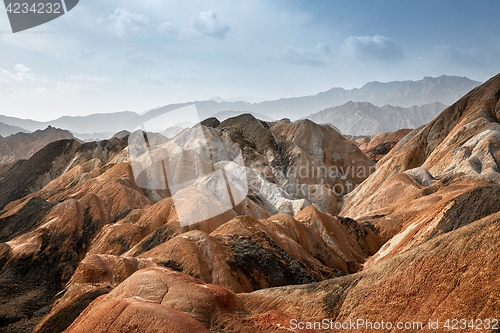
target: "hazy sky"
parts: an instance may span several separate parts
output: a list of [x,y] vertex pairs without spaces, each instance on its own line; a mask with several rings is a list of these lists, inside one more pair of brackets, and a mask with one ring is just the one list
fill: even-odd
[[11,34],[4,6],[0,8],[0,114],[43,120],[53,119],[62,115],[76,115],[127,110],[139,112],[170,103],[209,99],[218,95],[226,99],[241,98],[252,101],[313,94],[335,87],[354,88],[369,81],[416,80],[426,76],[457,75],[483,81],[500,72],[500,19],[500,0],[461,1],[457,0],[298,1],[290,0],[249,1],[81,0],[79,5],[67,14],[51,22],[23,33]]

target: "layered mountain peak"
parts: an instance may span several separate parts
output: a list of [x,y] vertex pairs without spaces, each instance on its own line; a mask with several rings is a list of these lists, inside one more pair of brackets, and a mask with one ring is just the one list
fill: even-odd
[[52,142],[64,139],[74,139],[73,135],[68,131],[49,126],[43,130],[38,130],[32,133],[18,132],[0,140],[0,164],[11,163],[21,159],[28,159],[36,152]]
[[[0,185],[0,280],[5,276],[16,276],[17,289],[1,293],[0,317],[13,332],[23,325],[33,327],[42,314],[29,317],[24,312],[49,306],[59,292],[62,298],[38,326],[38,332],[52,332],[64,330],[91,301],[121,285],[122,290],[105,299],[89,315],[99,318],[115,305],[136,309],[150,306],[161,312],[165,304],[142,304],[144,299],[155,298],[156,294],[147,296],[140,290],[129,290],[151,279],[158,281],[172,278],[172,286],[187,281],[184,285],[200,289],[208,305],[199,311],[209,311],[218,297],[233,297],[235,302],[241,302],[230,292],[251,292],[258,289],[293,284],[310,283],[359,271],[366,257],[376,252],[379,246],[377,231],[368,224],[362,225],[350,220],[340,220],[335,217],[343,195],[365,179],[373,169],[374,163],[364,156],[357,146],[328,125],[319,125],[310,121],[266,123],[247,113],[218,123],[215,118],[183,131],[170,140],[162,135],[138,131],[105,141],[82,143],[72,138],[50,143],[27,160],[18,161],[2,174]],[[173,182],[168,183],[168,188],[147,187],[134,163],[134,149],[139,155],[137,159],[163,156],[165,169],[173,173],[170,178],[200,176],[194,181],[176,182],[186,187],[174,193]],[[241,201],[199,222],[199,217],[214,210],[234,182],[223,183],[211,167],[227,172],[226,176],[248,181],[247,191]],[[215,318],[204,312],[193,319],[208,328]],[[148,146],[134,147],[133,136],[147,139]],[[181,306],[175,314],[182,320],[191,313]],[[36,262],[37,269],[27,276],[17,276]],[[77,331],[86,325],[76,321],[72,329]],[[184,290],[182,294],[172,295],[172,302],[189,291]],[[7,297],[15,307],[5,306]],[[363,168],[362,174],[356,171],[353,166]],[[214,292],[205,293],[204,288],[213,288]],[[192,164],[186,157],[197,157]],[[233,161],[241,152],[241,161]],[[150,271],[133,274],[149,267]],[[209,172],[195,173],[203,168]],[[41,275],[44,282],[36,283]],[[129,302],[131,297],[141,300]]]
[[0,122],[0,138],[5,137],[21,132],[29,132],[21,127],[9,125],[2,122]]
[[435,179],[462,173],[475,178],[482,178],[498,182],[499,165],[496,163],[499,159],[497,146],[500,142],[500,126],[499,122],[500,102],[500,75],[497,75],[482,85],[474,89],[454,104],[446,109],[437,117],[425,126],[412,132],[379,162],[377,170],[368,180],[349,195],[343,213],[349,215],[356,211],[355,207],[365,201],[380,189],[383,184],[390,181],[391,177],[411,169],[421,167],[429,172]]
[[[379,227],[383,239],[388,241],[367,265],[371,265],[384,258],[392,256],[424,242],[440,234],[453,230],[496,211],[499,207],[498,196],[491,194],[492,189],[487,186],[500,184],[500,126],[499,122],[500,100],[500,75],[498,75],[473,90],[443,112],[427,125],[413,131],[400,141],[393,150],[378,162],[376,171],[368,179],[345,198],[345,203],[340,214],[359,220],[369,220]],[[469,216],[456,207],[457,200],[468,212]],[[490,201],[487,207],[477,208],[478,202]]]
[[386,104],[382,106],[377,106],[368,102],[355,102],[351,101],[342,105],[328,108],[307,117],[309,119],[317,123],[325,123],[337,126],[343,134],[352,135],[372,135],[383,132],[393,132],[405,128],[416,128],[429,122],[442,111],[447,107],[443,104],[436,102],[419,106],[403,107]]

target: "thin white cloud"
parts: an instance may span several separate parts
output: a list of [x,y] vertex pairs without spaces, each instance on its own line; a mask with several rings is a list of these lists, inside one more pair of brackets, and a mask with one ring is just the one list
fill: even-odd
[[44,81],[44,79],[36,76],[28,67],[23,64],[16,64],[13,72],[0,68],[0,80],[3,82],[9,82],[13,81],[18,82],[27,82]]
[[46,99],[66,97],[70,98],[84,96],[89,93],[100,94],[102,85],[111,80],[108,78],[92,76],[82,74],[73,76],[69,76],[64,79],[58,80],[49,80],[41,76],[34,73],[30,68],[23,64],[16,64],[13,71],[0,68],[0,83],[3,87],[0,91],[0,98],[14,99],[18,101],[17,105],[30,104],[30,101],[39,98]]
[[301,48],[289,47],[284,50],[280,52],[275,54],[274,57],[277,60],[299,65],[320,66],[326,66],[332,54],[330,48],[324,43],[319,43],[312,49],[305,49]]
[[356,58],[361,60],[374,59],[385,61],[391,61],[403,59],[404,55],[401,47],[393,40],[387,37],[379,35],[373,36],[349,36],[345,41],[341,49],[341,53],[346,56],[352,58]]
[[200,13],[198,17],[192,18],[191,23],[193,27],[199,34],[211,37],[218,39],[224,39],[229,31],[230,31],[230,27],[219,19],[216,13],[212,11],[206,11]]
[[58,98],[66,97],[67,98],[84,96],[87,94],[99,95],[103,95],[102,90],[92,84],[88,82],[77,82],[63,81],[59,81],[53,86],[51,90],[46,90],[50,93]]
[[115,9],[115,11],[107,18],[110,22],[110,29],[113,34],[119,37],[136,36],[142,36],[147,35],[147,27],[149,23],[149,18],[143,14],[135,12],[125,7],[120,7]]

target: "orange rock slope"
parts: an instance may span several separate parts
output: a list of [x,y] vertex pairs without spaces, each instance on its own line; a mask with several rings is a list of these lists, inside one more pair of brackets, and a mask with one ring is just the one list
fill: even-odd
[[[453,327],[453,319],[458,320],[457,329],[461,332],[475,332],[479,329],[490,332],[497,331],[500,312],[499,261],[500,196],[498,147],[500,142],[500,74],[473,90],[427,125],[411,133],[377,164],[377,171],[346,197],[340,215],[372,223],[379,232],[380,240],[384,245],[364,263],[362,272],[303,286],[288,286],[239,295],[247,309],[255,315],[273,309],[304,322],[319,322],[327,317],[338,324],[356,322],[360,325],[337,330],[332,326],[326,326],[324,331],[374,332],[373,324],[390,323],[395,329],[398,325],[409,325],[406,331],[415,332],[447,331]],[[437,330],[429,326],[430,322],[439,324]]]
[[[330,200],[310,201],[304,194],[291,191],[290,180],[283,177],[289,167],[301,167],[303,161],[325,167],[348,167],[353,159],[367,167],[374,165],[355,146],[329,127],[317,125],[309,121],[279,126],[275,129],[249,115],[244,115],[204,129],[210,139],[224,138],[243,148],[248,176],[259,180],[260,187],[251,188],[247,198],[234,208],[200,223],[184,226],[179,223],[179,214],[195,217],[198,200],[205,199],[199,191],[186,192],[193,204],[190,210],[176,210],[173,199],[163,192],[139,187],[129,161],[127,137],[82,144],[73,139],[52,142],[28,160],[19,161],[4,171],[0,183],[0,319],[1,327],[11,332],[31,331],[34,326],[37,332],[63,332],[93,300],[116,289],[137,273],[146,268],[155,268],[157,272],[168,272],[174,280],[188,274],[197,279],[196,285],[207,284],[218,293],[237,293],[284,285],[309,283],[349,274],[359,270],[366,257],[376,252],[380,245],[376,230],[369,224],[360,224],[348,219],[339,219],[326,212],[337,212],[339,196],[326,192]],[[84,313],[94,317],[108,313],[151,312],[171,318],[161,324],[182,322],[189,312],[173,311],[164,304],[141,304],[145,298],[140,287],[136,293],[103,306],[101,311]],[[314,176],[297,176],[294,184],[324,187]],[[369,175],[348,175],[339,182],[359,183]],[[109,325],[126,325],[120,328],[92,327],[92,330],[123,329],[131,323],[116,321],[111,317]],[[310,146],[306,138],[297,135],[307,129],[314,132],[314,145]],[[211,329],[212,319],[199,317],[204,328]],[[130,284],[142,284],[150,275],[140,275]],[[190,293],[177,293],[171,302],[178,301]],[[297,150],[303,156],[297,160],[289,157]],[[214,153],[212,157],[223,160],[225,156]],[[207,298],[202,302],[211,303],[215,298]],[[144,326],[143,330],[154,330],[153,326]],[[158,137],[160,143],[170,140]],[[229,321],[223,316],[220,323]]]
[[[377,170],[367,178],[347,173],[321,181],[310,173],[293,180],[309,186],[361,184],[346,196],[324,192],[328,200],[309,200],[301,194],[289,192],[290,177],[283,177],[290,168],[346,168],[355,162],[367,170],[374,165],[353,143],[344,139],[333,128],[308,122],[266,124],[246,114],[203,129],[209,137],[239,145],[250,176],[260,180],[260,187],[252,189],[242,203],[228,211],[197,224],[182,226],[172,198],[162,192],[138,187],[128,159],[126,138],[84,145],[72,140],[54,142],[35,154],[30,160],[17,163],[2,173],[0,205],[0,329],[11,332],[313,332],[321,331],[374,332],[366,322],[411,323],[410,332],[445,331],[446,319],[483,319],[483,331],[494,331],[484,323],[500,316],[500,259],[500,209],[499,162],[500,74],[476,89],[444,111],[429,124],[410,133],[377,163]],[[359,327],[337,330],[327,325],[355,322]],[[439,320],[439,330],[429,329],[428,322]],[[188,195],[195,203],[201,194],[194,192]],[[470,324],[460,332],[477,332]]]

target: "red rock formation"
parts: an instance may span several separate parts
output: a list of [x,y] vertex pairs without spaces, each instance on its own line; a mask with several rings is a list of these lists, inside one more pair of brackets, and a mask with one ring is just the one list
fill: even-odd
[[[422,322],[425,329],[409,331],[431,332],[427,326],[428,321],[440,320],[441,325],[439,331],[447,331],[443,326],[448,318],[475,318],[484,319],[497,317],[499,304],[497,295],[500,295],[498,270],[500,263],[497,257],[499,249],[500,214],[496,213],[469,225],[440,236],[356,274],[307,286],[289,286],[239,295],[247,309],[254,314],[266,312],[269,308],[278,309],[290,317],[308,321],[320,320],[326,318],[341,322],[362,319],[373,322],[392,322],[395,326],[397,322]],[[344,330],[348,332],[374,332],[365,326],[361,326],[356,329]],[[473,332],[477,330],[468,328],[459,331],[464,332]]]
[[73,135],[68,131],[54,128],[50,126],[43,130],[39,130],[32,133],[26,133],[20,132],[2,139],[0,136],[0,164],[12,163],[22,159],[28,159],[36,152],[52,142],[65,139],[74,139]]
[[[246,162],[255,163],[254,175],[262,178],[263,192],[253,191],[241,205],[200,223],[182,227],[173,199],[160,192],[138,187],[127,158],[125,139],[116,138],[108,142],[81,144],[70,140],[51,143],[27,161],[16,164],[2,175],[10,175],[0,180],[0,329],[12,332],[23,332],[35,328],[35,332],[180,332],[184,331],[285,332],[293,330],[292,321],[320,321],[325,318],[340,322],[359,319],[390,322],[423,322],[460,318],[488,319],[498,316],[499,303],[500,197],[498,156],[500,107],[500,75],[471,92],[427,125],[405,137],[377,164],[378,170],[364,181],[356,175],[350,181],[361,183],[348,197],[328,200],[343,204],[340,217],[328,214],[327,205],[284,193],[286,178],[280,178],[279,168],[308,165],[347,166],[355,160],[368,168],[373,165],[352,142],[342,139],[334,130],[305,121],[296,123],[279,122],[271,128],[251,117],[230,120],[206,129],[211,135],[223,137],[242,146]],[[193,201],[193,209],[182,214],[196,214],[200,193],[187,194]],[[294,214],[269,214],[286,206],[301,210]],[[359,327],[355,332],[374,332],[368,327]],[[425,327],[412,331],[430,331]]]
[[[263,190],[254,193],[233,209],[197,224],[181,227],[178,213],[195,217],[196,205],[187,211],[179,211],[171,198],[140,188],[137,184],[128,161],[125,138],[115,138],[109,141],[81,144],[74,140],[57,141],[48,145],[26,161],[22,161],[5,171],[0,196],[0,243],[0,283],[4,306],[0,305],[0,319],[7,324],[7,329],[14,332],[35,326],[38,332],[63,331],[93,299],[115,288],[132,273],[150,265],[167,266],[197,277],[206,283],[218,284],[236,292],[248,292],[267,287],[314,282],[356,271],[373,250],[365,244],[378,236],[367,226],[343,224],[330,215],[320,213],[311,206],[296,220],[289,216],[278,215],[271,218],[267,208],[282,210],[288,203],[295,208],[285,210],[291,213],[306,201],[295,194],[276,194],[284,189],[274,172],[265,177],[257,172],[279,171],[288,166],[285,162],[289,149],[281,150],[285,143],[276,140],[270,129],[252,117],[253,124],[262,131],[260,137],[245,129],[241,118],[221,124],[219,132],[208,128],[210,135],[222,135],[226,128],[236,141],[247,140],[257,156],[262,153],[264,166],[254,174],[262,179]],[[316,131],[327,158],[339,153],[346,155],[353,152],[362,157],[355,146],[342,147],[347,142],[335,132],[308,122],[300,125]],[[292,131],[281,138],[295,142],[291,147],[306,146],[304,139],[293,139]],[[333,135],[339,136],[336,150],[329,151],[327,143]],[[192,203],[204,199],[200,192],[187,192]],[[1,276],[15,276],[17,288],[12,288],[10,280],[1,280]],[[32,309],[48,309],[51,304],[51,311],[31,315]],[[307,220],[310,214],[320,219],[311,225]],[[317,204],[318,209],[330,207],[327,201]],[[347,164],[347,160],[334,162],[340,165]],[[332,210],[336,210],[336,199],[332,199],[334,204]],[[19,275],[24,270],[30,274]],[[314,153],[308,149],[304,154]],[[260,140],[267,135],[268,140]]]
[[[135,323],[141,332],[157,331],[166,332],[177,332],[176,329],[182,328],[183,322],[186,326],[182,329],[202,332],[209,328],[226,315],[244,312],[241,302],[236,295],[216,285],[205,284],[196,279],[167,268],[156,267],[141,270],[135,273],[108,294],[95,300],[65,332],[81,332],[83,328],[99,332],[119,331],[128,328]],[[184,297],[187,291],[190,297]],[[140,323],[147,318],[147,323]]]
[[[496,186],[500,181],[499,167],[495,158],[496,151],[494,147],[500,143],[500,128],[498,114],[500,107],[500,74],[469,93],[427,125],[411,134],[383,159],[379,162],[377,171],[360,186],[347,196],[341,214],[360,220],[371,220],[380,230],[383,241],[388,241],[370,261],[369,266],[385,256],[391,256],[420,244],[437,235],[454,229],[488,215],[498,210],[500,202],[496,193]],[[462,210],[458,209],[458,203],[469,208]],[[489,184],[496,184],[491,187],[483,187]],[[457,218],[460,222],[451,222]]]
[[402,139],[413,130],[409,129],[402,129],[392,133],[383,132],[385,133],[380,133],[373,137],[371,140],[366,137],[359,142],[359,147],[365,154],[368,157],[373,161],[377,162],[381,159]]

